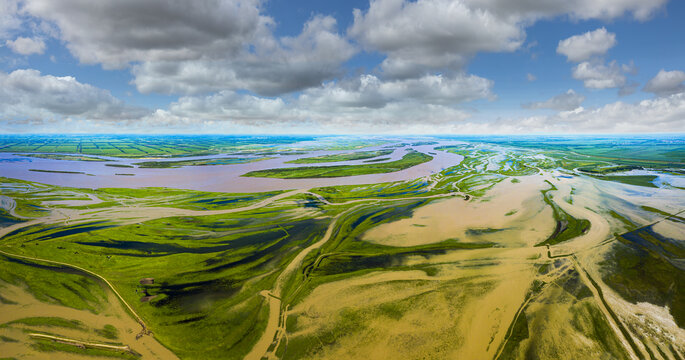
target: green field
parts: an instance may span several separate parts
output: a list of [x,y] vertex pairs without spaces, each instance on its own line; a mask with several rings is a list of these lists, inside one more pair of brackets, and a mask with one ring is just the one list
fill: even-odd
[[634,170],[641,170],[642,168],[638,166],[628,165],[619,165],[617,166],[600,167],[592,168],[578,168],[578,170],[584,172],[594,174],[598,174],[602,175],[620,172]]
[[566,212],[553,201],[549,192],[556,189],[553,184],[550,189],[544,190],[542,192],[545,202],[552,207],[556,224],[554,232],[544,241],[537,244],[535,246],[553,245],[575,238],[587,232],[592,224],[587,219],[577,219]]
[[287,150],[287,146],[302,141],[311,141],[313,137],[253,137],[231,136],[188,136],[180,135],[158,136],[120,135],[57,135],[53,136],[39,135],[0,135],[0,152],[45,153],[61,153],[110,156],[131,158],[189,156],[195,156],[213,154],[243,152],[248,153],[264,151],[277,152]]
[[108,161],[108,160],[100,158],[88,156],[64,155],[62,154],[17,154],[17,155],[36,158],[50,159],[59,160],[82,161],[92,161],[99,162]]

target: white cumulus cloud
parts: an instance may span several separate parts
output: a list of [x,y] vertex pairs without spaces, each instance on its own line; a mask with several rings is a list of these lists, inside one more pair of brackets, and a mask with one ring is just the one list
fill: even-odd
[[616,44],[616,37],[614,33],[610,33],[605,28],[601,28],[583,34],[570,37],[559,42],[557,49],[557,53],[565,55],[569,61],[575,62],[579,62],[587,60],[592,56],[603,55]]
[[37,38],[33,38],[19,37],[14,40],[7,40],[6,45],[14,52],[23,55],[39,54],[43,54],[45,50],[46,46],[44,40]]
[[570,18],[582,20],[593,19],[609,20],[626,15],[630,15],[634,18],[641,21],[649,19],[653,14],[664,6],[668,0],[651,0],[647,1],[641,0],[464,0],[476,6],[494,11],[498,13],[508,15],[515,14],[529,18],[553,17],[558,15],[567,14]]
[[134,66],[133,71],[135,78],[133,82],[142,93],[154,92],[172,94],[196,94],[214,91],[246,89],[262,95],[271,96],[318,86],[325,80],[342,74],[341,64],[355,54],[356,49],[345,39],[337,33],[336,20],[329,16],[316,16],[306,22],[299,36],[276,38],[269,31],[261,35],[253,51],[243,51],[230,58],[203,59],[188,61],[150,61]]
[[315,88],[306,89],[299,96],[288,101],[281,98],[266,98],[229,91],[223,91],[205,96],[186,96],[171,104],[168,109],[161,109],[142,120],[157,126],[176,126],[188,124],[200,126],[210,120],[215,128],[259,132],[262,127],[275,126],[295,132],[330,131],[346,133],[353,132],[396,132],[411,131],[428,132],[431,127],[463,121],[471,115],[457,107],[460,103],[483,98],[492,98],[492,81],[472,75],[459,74],[449,77],[438,75],[429,75],[416,79],[401,79],[384,81],[373,75],[364,75],[341,82],[332,81]]
[[585,61],[575,66],[572,74],[575,79],[583,81],[586,88],[597,89],[618,88],[623,87],[626,83],[626,77],[622,72],[622,68],[614,61],[613,61],[606,65],[598,61],[589,62]]
[[364,108],[373,109],[382,108],[392,103],[401,102],[418,102],[426,104],[445,105],[454,105],[478,99],[495,97],[491,91],[493,81],[473,75],[459,74],[451,77],[440,75],[428,75],[415,79],[401,79],[384,81],[372,75],[363,75],[358,78],[339,83],[331,82],[318,88],[308,89],[299,98],[299,104],[306,108],[316,108],[325,111],[336,111],[342,108]]
[[472,7],[462,1],[440,0],[421,0],[414,2],[399,0],[378,0],[370,2],[370,8],[365,13],[355,8],[354,15],[354,23],[347,32],[357,39],[367,49],[384,53],[388,55],[382,65],[384,71],[390,76],[405,77],[421,74],[427,69],[444,68],[457,69],[463,66],[468,58],[478,52],[485,51],[513,51],[521,45],[525,36],[522,28],[514,21],[501,18],[489,11]]
[[196,59],[217,54],[225,54],[239,50],[248,39],[252,38],[259,28],[272,20],[260,16],[259,0],[209,0],[197,2],[154,0],[83,1],[79,0],[24,0],[23,10],[26,14],[51,21],[58,26],[60,38],[65,41],[68,48],[81,62],[89,64],[101,64],[108,68],[121,68],[133,61],[174,60]]
[[42,75],[39,71],[32,69],[22,69],[8,73],[0,72],[0,115],[6,120],[30,120],[61,119],[74,117],[91,119],[110,120],[135,119],[147,114],[146,110],[129,106],[110,94],[109,91],[97,88],[91,85],[82,83],[70,76],[60,77],[49,75]]
[[665,96],[678,93],[685,92],[685,72],[676,70],[672,71],[666,71],[661,69],[654,78],[649,80],[643,89],[644,91],[653,93],[661,96]]
[[[640,101],[635,103],[627,103],[620,101],[608,104],[597,108],[587,109],[580,107],[571,111],[563,111],[551,116],[539,116],[511,121],[510,124],[515,124],[523,131],[586,133],[615,132],[621,133],[634,132],[652,133],[657,132],[670,132],[676,129],[685,129],[685,92],[669,96]],[[534,127],[525,129],[525,124],[536,123]]]
[[[525,39],[525,28],[541,19],[566,15],[574,19],[599,19],[608,20],[629,14],[640,20],[645,20],[664,5],[666,0],[643,1],[639,0],[415,0],[372,0],[367,11],[355,10],[353,25],[348,29],[348,34],[358,40],[367,50],[380,52],[387,56],[381,66],[386,76],[397,77],[417,77],[431,71],[461,69],[474,54],[481,52],[506,52],[518,50]],[[601,29],[592,35],[588,45],[597,46],[589,53],[600,53],[603,47],[612,46],[613,35]]]
[[19,29],[22,24],[22,20],[18,12],[19,8],[18,4],[18,0],[0,0],[0,39],[4,39],[9,37],[11,33]]
[[522,104],[524,108],[533,109],[550,109],[564,111],[568,111],[573,110],[579,107],[585,99],[585,96],[577,93],[574,90],[570,89],[567,92],[557,95],[545,101]]

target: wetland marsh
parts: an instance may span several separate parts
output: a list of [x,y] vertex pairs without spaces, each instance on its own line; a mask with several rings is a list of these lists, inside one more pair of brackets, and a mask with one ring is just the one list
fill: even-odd
[[[38,143],[46,138],[3,137],[0,158],[0,355],[11,358],[238,359],[528,359],[685,359],[685,149],[685,138],[620,138],[621,150],[612,150],[611,140],[586,137],[486,139],[473,137],[373,138],[218,138],[97,137]],[[115,176],[119,166],[136,176]]]

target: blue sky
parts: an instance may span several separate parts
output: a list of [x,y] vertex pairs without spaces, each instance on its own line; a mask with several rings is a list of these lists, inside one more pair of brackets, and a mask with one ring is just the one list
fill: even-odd
[[371,1],[269,0],[210,0],[193,2],[120,0],[107,2],[68,0],[0,0],[0,132],[251,133],[425,133],[432,134],[607,133],[685,132],[685,22],[685,2],[672,0],[379,0]]

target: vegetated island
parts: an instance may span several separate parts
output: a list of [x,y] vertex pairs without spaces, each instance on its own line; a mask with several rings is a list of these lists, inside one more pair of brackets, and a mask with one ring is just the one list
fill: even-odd
[[356,165],[313,166],[309,167],[281,168],[261,170],[249,172],[241,176],[252,177],[263,177],[288,179],[307,178],[317,178],[340,177],[373,174],[386,173],[403,170],[432,160],[432,156],[415,151],[405,154],[402,159],[391,162],[383,163]]
[[[363,161],[365,163],[370,163],[386,161],[392,159],[388,157],[382,157],[384,158],[371,159]],[[435,155],[434,153],[433,155]]]
[[315,163],[334,162],[368,159],[380,156],[386,156],[392,154],[393,150],[389,149],[388,150],[368,151],[357,152],[337,154],[303,158],[297,159],[286,162],[286,163],[305,164]]
[[110,167],[123,168],[134,168],[134,166],[126,164],[106,164],[104,165]]
[[69,174],[78,174],[82,175],[95,176],[95,175],[84,173],[86,172],[75,171],[71,171],[53,170],[33,169],[29,169],[29,171],[36,172],[50,173]]
[[605,175],[603,176],[591,176],[597,179],[618,182],[631,185],[641,186],[645,187],[658,188],[658,186],[653,182],[659,177],[655,175]]
[[56,154],[46,154],[38,153],[36,154],[13,154],[18,156],[38,158],[57,160],[83,161],[100,162],[105,162],[110,160],[95,157],[87,156],[72,155]]
[[552,207],[554,218],[556,222],[556,226],[554,232],[546,240],[534,245],[537,246],[554,245],[585,234],[589,230],[591,223],[585,219],[579,219],[569,214],[553,201],[549,192],[553,190],[557,190],[556,186],[546,181],[552,186],[548,189],[540,191],[542,192],[545,203]]
[[577,169],[580,172],[597,179],[604,180],[613,181],[631,185],[633,185],[656,188],[658,187],[653,182],[659,177],[655,175],[610,175],[617,173],[633,170],[643,170],[645,167],[634,165],[617,165],[615,166],[593,167],[581,167]]
[[644,168],[640,166],[630,165],[618,165],[616,166],[594,167],[582,167],[578,168],[579,171],[592,174],[601,174],[601,175],[614,173],[627,171],[634,170],[641,170]]
[[258,158],[226,158],[204,159],[189,160],[169,161],[149,161],[134,163],[140,168],[178,168],[186,166],[200,166],[223,165],[241,164],[271,159],[273,157],[260,157]]

